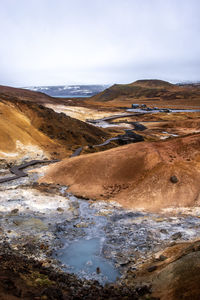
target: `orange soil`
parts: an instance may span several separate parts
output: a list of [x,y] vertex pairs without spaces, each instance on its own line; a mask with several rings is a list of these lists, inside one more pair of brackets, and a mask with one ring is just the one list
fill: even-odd
[[[125,207],[131,208],[157,210],[166,207],[189,206],[200,205],[200,151],[200,133],[182,138],[175,138],[167,141],[151,142],[144,142],[135,144],[131,144],[102,152],[82,156],[71,159],[67,159],[48,168],[45,177],[40,181],[45,182],[69,185],[70,191],[79,196],[95,199],[108,200],[113,200],[117,201]],[[179,181],[175,184],[170,182],[170,177],[176,175]]]
[[105,131],[75,119],[69,117],[63,114],[59,114],[50,109],[46,108],[43,106],[29,102],[20,101],[18,100],[13,101],[5,100],[0,101],[0,155],[4,157],[5,156],[15,157],[20,152],[23,156],[26,152],[31,155],[31,152],[40,151],[44,151],[45,156],[53,158],[65,158],[74,151],[77,147],[84,145],[97,144],[102,142],[105,138],[109,136]]
[[[126,276],[125,283],[132,286],[139,286],[142,282],[151,287],[152,293],[152,298],[164,300],[190,299],[197,300],[199,299],[200,291],[199,279],[200,279],[199,273],[200,257],[200,244],[199,240],[194,242],[189,242],[179,243],[173,246],[171,246],[156,254],[156,257],[143,262],[136,270],[129,270]],[[154,266],[155,270],[151,272],[148,271],[148,268]],[[166,259],[159,259],[161,254]]]
[[17,148],[17,140],[23,145],[37,145],[45,150],[47,148],[51,149],[56,147],[55,142],[45,135],[32,125],[30,119],[26,117],[26,115],[16,109],[15,105],[8,104],[1,102],[0,105],[0,112],[1,116],[0,121],[0,150],[7,153],[17,151],[16,146]]

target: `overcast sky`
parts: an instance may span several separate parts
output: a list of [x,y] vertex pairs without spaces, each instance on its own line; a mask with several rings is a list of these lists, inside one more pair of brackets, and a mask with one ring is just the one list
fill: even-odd
[[15,86],[40,85],[115,83],[126,83],[145,78],[157,78],[175,82],[187,80],[200,80],[200,0],[0,0],[0,84]]

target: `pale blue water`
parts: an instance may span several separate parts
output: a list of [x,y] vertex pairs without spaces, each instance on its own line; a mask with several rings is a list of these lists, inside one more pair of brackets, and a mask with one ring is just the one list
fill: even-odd
[[[107,282],[112,282],[116,281],[117,277],[120,277],[120,273],[111,262],[100,256],[101,254],[101,238],[93,238],[91,239],[81,239],[77,241],[72,242],[67,248],[61,250],[58,254],[58,259],[62,261],[65,265],[70,266],[70,272],[78,275],[79,277],[98,280],[101,284],[105,284]],[[97,267],[100,268],[100,272],[101,273],[97,274]]]

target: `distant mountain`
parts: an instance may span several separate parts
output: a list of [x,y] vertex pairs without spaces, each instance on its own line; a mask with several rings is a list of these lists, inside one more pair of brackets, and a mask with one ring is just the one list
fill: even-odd
[[155,80],[139,80],[129,84],[116,84],[108,88],[96,95],[91,98],[94,101],[98,101],[102,102],[107,101],[111,101],[117,99],[123,100],[124,99],[129,99],[134,98],[134,100],[141,99],[152,99],[165,100],[184,99],[188,99],[192,97],[200,97],[200,91],[199,86],[191,86],[194,88],[189,90],[188,86],[178,86],[165,81],[159,80],[153,79]]
[[190,81],[186,82],[181,82],[176,84],[177,86],[181,86],[185,87],[187,86],[190,87],[188,86],[193,87],[200,87],[200,81],[192,82],[188,82]]
[[152,88],[172,88],[174,85],[166,81],[155,79],[149,79],[151,80],[145,79],[147,80],[138,80],[128,85],[133,86],[140,86]]
[[90,97],[97,94],[102,91],[109,87],[107,86],[109,85],[62,85],[58,86],[41,86],[27,87],[24,89],[41,92],[53,97]]

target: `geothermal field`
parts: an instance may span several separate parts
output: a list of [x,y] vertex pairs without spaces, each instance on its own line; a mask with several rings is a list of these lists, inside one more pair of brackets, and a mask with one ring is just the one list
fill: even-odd
[[200,90],[200,84],[173,84],[160,80],[139,80],[129,84],[116,84],[112,86],[93,86],[69,87],[71,95],[66,94],[67,87],[29,88],[23,89],[0,86],[0,281],[0,299],[149,299],[155,300],[200,299]]

